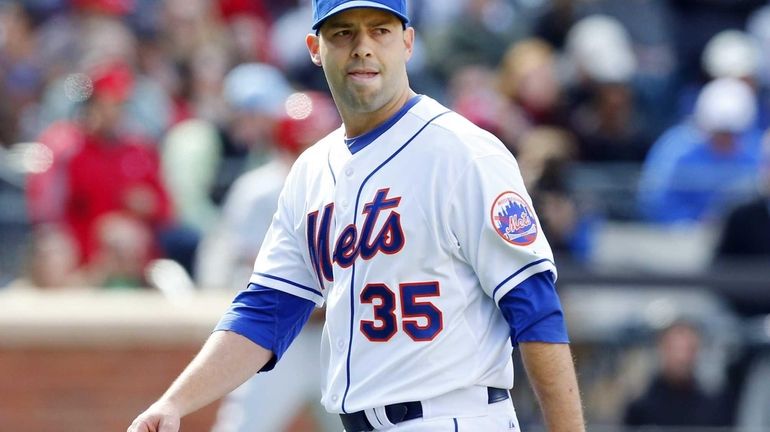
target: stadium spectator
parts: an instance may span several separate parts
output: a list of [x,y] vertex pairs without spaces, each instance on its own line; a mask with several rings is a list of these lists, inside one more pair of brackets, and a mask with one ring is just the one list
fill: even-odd
[[579,18],[579,13],[577,5],[574,0],[554,0],[547,3],[544,9],[537,18],[532,32],[534,36],[543,39],[556,49],[562,51],[565,45],[568,31]]
[[638,65],[627,30],[616,19],[603,15],[592,15],[577,22],[567,35],[567,54],[575,69],[568,95],[570,126],[578,138],[581,160],[606,162],[619,161],[643,161],[651,140],[646,133],[646,121],[637,105],[635,92],[632,83],[635,78]]
[[530,191],[534,204],[539,210],[539,217],[544,231],[549,237],[549,242],[557,258],[564,258],[577,261],[584,261],[588,259],[592,251],[595,233],[600,221],[598,215],[584,203],[578,202],[569,188],[569,168],[576,162],[577,148],[575,137],[568,130],[542,126],[536,127],[524,134],[517,147],[517,157],[524,181]]
[[237,66],[226,75],[223,85],[224,98],[227,103],[226,118],[217,121],[195,118],[180,123],[169,130],[161,146],[162,168],[180,220],[203,236],[216,222],[220,213],[220,207],[229,189],[237,177],[244,172],[262,165],[271,158],[270,154],[276,117],[283,108],[283,102],[291,92],[291,87],[279,70],[272,66],[260,63],[250,63]]
[[137,289],[149,287],[145,275],[145,270],[155,255],[154,245],[157,241],[150,226],[142,221],[123,212],[112,212],[101,216],[93,228],[95,245],[91,260],[85,269],[90,285],[110,289]]
[[285,5],[281,5],[282,1],[275,1],[267,2],[260,0],[216,0],[215,3],[220,15],[228,21],[240,16],[249,16],[261,19],[267,23],[270,23],[272,16],[269,9],[276,6],[281,6],[286,7]]
[[[231,38],[234,43],[235,58],[237,63],[266,62],[272,62],[270,47],[271,46],[270,35],[270,22],[265,18],[256,13],[248,11],[234,11],[233,15],[226,15],[228,28]],[[245,4],[258,4],[261,2],[241,2]]]
[[498,69],[497,83],[500,91],[508,100],[517,109],[530,125],[544,125],[565,127],[569,124],[563,97],[563,90],[557,75],[557,59],[552,47],[545,41],[538,39],[525,39],[510,46],[504,56]]
[[[14,153],[18,154],[19,148],[15,146],[8,149],[2,136],[0,136],[0,240],[4,246],[0,250],[0,288],[19,277],[22,271],[24,252],[30,237],[30,224],[24,196],[23,172],[19,168],[19,158]],[[0,123],[4,114],[0,110]]]
[[27,175],[26,196],[30,221],[35,224],[62,221],[65,213],[65,203],[67,192],[67,175],[68,165],[73,156],[79,152],[84,142],[83,129],[75,122],[62,121],[52,123],[38,136],[38,141],[41,145],[42,153],[50,155],[50,166],[38,172],[32,172]]
[[237,289],[250,277],[253,264],[278,204],[278,198],[285,179],[295,159],[310,145],[333,130],[341,124],[336,109],[327,95],[317,92],[299,92],[286,97],[275,123],[272,156],[270,162],[241,174],[229,190],[222,206],[221,216],[205,237],[198,259],[198,279],[201,286],[208,288]]
[[754,11],[749,17],[746,26],[747,31],[756,41],[760,52],[759,59],[759,65],[758,80],[759,84],[765,88],[770,87],[770,5],[766,5]]
[[324,76],[319,76],[312,63],[308,64],[306,46],[303,39],[299,36],[303,35],[312,24],[312,6],[310,1],[304,1],[297,7],[289,10],[277,19],[271,29],[270,42],[270,58],[274,60],[276,65],[286,72],[287,77],[293,82],[302,83],[302,87],[310,89],[327,89]]
[[712,37],[723,30],[743,28],[748,16],[752,11],[766,3],[766,0],[670,0],[671,20],[668,28],[672,33],[676,57],[678,61],[678,74],[682,84],[702,81],[702,72],[699,61],[704,48]]
[[657,345],[657,354],[659,362],[659,369],[650,382],[649,386],[643,395],[629,404],[623,417],[623,424],[627,426],[657,426],[662,427],[687,426],[706,427],[725,426],[729,419],[729,414],[717,396],[708,394],[701,388],[695,373],[701,342],[701,336],[698,329],[693,324],[681,321],[668,326],[660,333]]
[[581,15],[586,16],[600,14],[609,16],[617,20],[627,31],[631,48],[637,61],[636,71],[632,84],[634,90],[635,104],[645,122],[644,127],[649,137],[658,136],[663,130],[671,125],[674,116],[677,97],[676,90],[676,73],[678,62],[675,53],[674,42],[669,24],[671,20],[671,4],[665,0],[630,0],[621,2],[614,0],[596,0],[588,2],[576,2]]
[[664,133],[654,145],[645,161],[639,187],[640,211],[647,220],[659,223],[687,223],[719,220],[732,205],[743,200],[753,192],[759,165],[761,134],[754,126],[756,115],[756,96],[750,87],[742,81],[728,78],[722,78],[709,83],[699,95],[693,120],[686,120]]
[[0,9],[0,27],[3,33],[2,40],[0,44],[0,84],[3,90],[2,94],[4,109],[8,110],[9,122],[3,125],[4,129],[10,129],[15,136],[23,128],[21,124],[28,113],[35,106],[47,72],[42,58],[39,53],[35,24],[29,10],[19,3],[12,3]]
[[[701,60],[703,70],[710,79],[723,78],[732,78],[739,79],[747,83],[754,91],[757,96],[757,108],[756,127],[764,129],[770,126],[770,99],[768,99],[768,88],[763,84],[761,75],[762,55],[762,50],[759,39],[743,31],[731,29],[722,31],[710,39],[703,52]],[[683,98],[686,103],[688,99],[696,99],[689,94],[695,92],[692,85],[683,90]],[[688,112],[692,109],[685,105]]]
[[137,68],[138,42],[130,27],[116,17],[100,14],[71,15],[59,21],[53,20],[42,25],[47,30],[41,43],[50,44],[43,50],[50,50],[51,72],[39,104],[29,115],[28,121],[22,124],[24,133],[30,138],[36,137],[50,124],[59,121],[71,121],[79,115],[82,108],[82,102],[88,98],[91,89],[88,74],[105,64],[123,64],[132,73],[132,87],[126,98],[121,120],[121,127],[130,130],[133,135],[155,142],[171,123],[173,111],[172,101],[162,85],[152,76],[146,76]]
[[760,126],[766,128],[770,127],[770,4],[758,9],[753,13],[749,17],[746,28],[748,35],[755,41],[758,52],[758,63],[756,73],[753,81],[757,89],[759,101],[759,122]]
[[765,266],[770,263],[770,131],[764,137],[762,164],[757,197],[736,207],[727,215],[717,248],[717,257],[724,260],[748,262]]
[[68,164],[67,195],[65,202],[65,219],[76,241],[82,264],[91,262],[99,245],[98,227],[100,218],[114,212],[121,212],[139,221],[155,233],[170,227],[173,220],[170,200],[160,177],[159,159],[154,147],[143,142],[120,128],[124,105],[133,85],[133,75],[126,65],[117,62],[98,66],[92,73],[93,93],[84,106],[84,115],[81,125],[83,132],[83,144]]
[[756,85],[761,58],[761,52],[757,41],[745,32],[737,30],[725,30],[713,36],[705,47],[701,59],[703,71],[711,78],[732,78],[741,79],[752,85]]
[[457,70],[470,65],[479,65],[491,68],[496,66],[510,43],[524,36],[525,25],[520,21],[522,17],[516,14],[513,5],[504,0],[468,0],[462,3],[462,11],[457,18],[462,20],[462,26],[453,21],[434,34],[435,38],[427,41],[430,67],[441,79],[446,80]]
[[493,133],[505,144],[512,153],[516,154],[516,144],[522,134],[531,127],[522,110],[517,106],[509,102],[495,87],[495,76],[493,71],[487,67],[474,65],[462,68],[454,73],[449,81],[448,97],[452,101],[451,108],[479,126]]
[[76,243],[64,227],[53,224],[39,224],[33,229],[24,262],[22,275],[9,285],[14,288],[51,289],[80,287],[86,288],[91,286],[84,273],[78,269],[78,255]]

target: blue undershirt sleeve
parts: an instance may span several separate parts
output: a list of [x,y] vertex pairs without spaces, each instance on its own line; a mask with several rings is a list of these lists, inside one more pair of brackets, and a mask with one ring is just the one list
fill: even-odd
[[551,273],[546,271],[533,275],[508,292],[499,302],[500,309],[510,328],[511,341],[514,347],[523,342],[569,343],[563,312]]
[[237,295],[228,309],[221,318],[214,331],[230,331],[240,334],[273,353],[273,357],[259,372],[272,370],[308,320],[315,306],[313,302],[281,291],[252,283]]

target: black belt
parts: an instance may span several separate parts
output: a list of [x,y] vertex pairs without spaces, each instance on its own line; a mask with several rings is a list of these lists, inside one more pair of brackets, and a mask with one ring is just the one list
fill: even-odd
[[[396,424],[406,421],[423,417],[423,412],[421,402],[415,401],[411,402],[398,403],[386,406],[385,411],[390,422]],[[346,414],[340,414],[341,419],[346,432],[367,432],[375,430],[368,420],[364,411],[358,411],[358,412]],[[490,404],[505,400],[509,398],[509,391],[506,389],[488,387],[488,403]]]

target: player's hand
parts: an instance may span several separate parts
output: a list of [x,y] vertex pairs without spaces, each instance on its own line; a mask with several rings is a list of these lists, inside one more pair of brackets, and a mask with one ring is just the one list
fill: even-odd
[[128,428],[126,432],[179,432],[181,417],[173,407],[167,404],[155,403],[137,417]]

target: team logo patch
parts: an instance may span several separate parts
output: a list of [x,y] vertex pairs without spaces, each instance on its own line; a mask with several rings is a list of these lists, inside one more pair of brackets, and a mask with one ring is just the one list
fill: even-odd
[[509,191],[503,193],[497,197],[493,203],[490,216],[494,228],[499,236],[509,243],[520,246],[525,246],[531,244],[536,240],[538,232],[537,224],[532,210],[526,201],[521,196],[514,192]]

